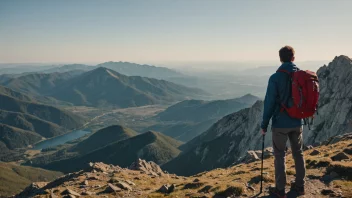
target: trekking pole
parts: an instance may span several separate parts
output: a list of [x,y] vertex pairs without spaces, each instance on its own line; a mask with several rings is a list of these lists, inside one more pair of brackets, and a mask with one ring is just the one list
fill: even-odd
[[262,149],[261,164],[261,182],[260,191],[260,195],[263,191],[263,167],[264,153],[264,145],[265,139],[265,135],[264,133],[262,140]]

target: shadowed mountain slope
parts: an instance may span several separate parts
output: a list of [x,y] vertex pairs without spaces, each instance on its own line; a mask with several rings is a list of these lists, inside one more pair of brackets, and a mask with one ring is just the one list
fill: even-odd
[[111,143],[112,143],[124,140],[132,137],[138,135],[138,133],[128,128],[118,125],[114,125],[102,129],[89,136],[89,137],[72,148],[71,151],[75,152],[79,152],[81,154],[85,154],[97,149],[105,146]]
[[0,142],[4,143],[5,147],[9,149],[13,149],[25,147],[41,140],[42,138],[41,136],[31,131],[24,130],[6,125],[4,124],[0,124]]
[[7,124],[7,125],[26,130],[32,131],[46,138],[48,138],[56,136],[65,133],[63,128],[54,123],[43,120],[29,114],[8,111],[2,110],[0,108],[0,123]]

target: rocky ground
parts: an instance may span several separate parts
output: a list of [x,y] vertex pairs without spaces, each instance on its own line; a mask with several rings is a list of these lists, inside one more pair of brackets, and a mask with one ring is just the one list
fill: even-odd
[[[222,197],[269,197],[266,189],[273,184],[274,180],[273,157],[270,153],[270,148],[265,152],[264,171],[264,193],[258,195],[260,188],[260,168],[261,164],[258,155],[261,156],[259,151],[249,152],[247,156],[242,159],[243,163],[224,169],[217,169],[202,173],[189,177],[184,177],[166,173],[161,170],[159,166],[152,162],[147,162],[143,160],[139,160],[133,164],[128,169],[101,163],[91,163],[89,169],[66,175],[52,182],[47,183],[43,182],[34,183],[15,197],[49,197],[53,198],[60,197],[132,197],[188,197],[193,198]],[[338,136],[327,141],[321,146],[314,148],[310,146],[306,147],[305,153],[307,170],[307,182],[306,189],[307,193],[304,197],[352,197],[352,134],[348,134],[343,136]],[[293,180],[295,172],[293,160],[288,151],[287,164],[287,169],[288,181]],[[296,197],[295,193],[288,191],[288,197]],[[289,182],[286,189],[289,190]]]

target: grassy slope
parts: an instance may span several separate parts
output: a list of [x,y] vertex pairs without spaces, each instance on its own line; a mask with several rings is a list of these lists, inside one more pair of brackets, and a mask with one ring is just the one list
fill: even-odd
[[25,166],[21,166],[9,163],[0,162],[0,196],[9,196],[18,193],[33,182],[42,181],[49,181],[53,180],[62,175],[60,172],[50,171],[38,168],[34,168]]
[[[159,133],[155,132],[149,132],[121,141],[111,144],[107,146],[94,151],[85,155],[73,158],[52,163],[45,166],[44,167],[52,170],[56,170],[66,172],[76,171],[86,167],[89,162],[103,162],[109,164],[113,164],[125,167],[129,166],[134,161],[139,158],[145,159],[149,161],[153,161],[159,164],[162,164],[177,156],[181,152],[177,148],[181,143],[169,137]],[[71,166],[67,166],[68,163]]]

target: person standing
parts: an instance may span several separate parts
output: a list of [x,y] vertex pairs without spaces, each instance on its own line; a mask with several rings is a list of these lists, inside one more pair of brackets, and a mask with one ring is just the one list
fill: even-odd
[[[277,72],[272,75],[269,80],[264,103],[264,107],[263,120],[261,124],[261,131],[262,135],[266,134],[270,119],[272,122],[272,137],[275,160],[274,162],[275,170],[275,187],[270,187],[269,190],[270,194],[280,198],[286,198],[285,188],[286,184],[286,167],[285,163],[286,151],[286,143],[288,139],[291,145],[292,153],[295,162],[296,176],[295,180],[291,185],[291,190],[295,190],[300,196],[305,194],[304,188],[306,171],[303,153],[303,140],[302,131],[303,133],[302,119],[294,118],[290,117],[288,113],[282,107],[283,104],[290,108],[293,104],[291,93],[291,78],[289,74],[300,70],[294,63],[295,57],[295,50],[290,46],[284,46],[279,51],[280,62],[282,63]],[[283,70],[288,72],[278,72]]]

